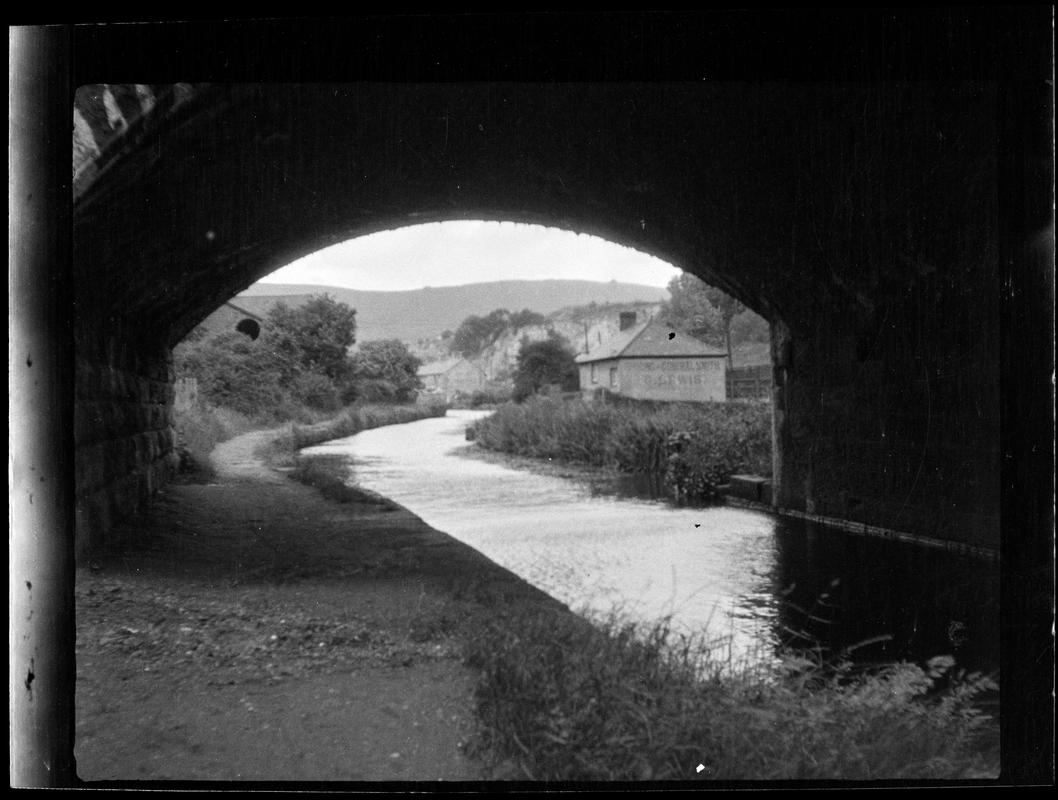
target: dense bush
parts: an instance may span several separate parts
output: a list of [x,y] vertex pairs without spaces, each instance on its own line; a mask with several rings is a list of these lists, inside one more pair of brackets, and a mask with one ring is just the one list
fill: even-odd
[[453,403],[458,407],[464,407],[474,409],[490,406],[497,406],[510,400],[512,392],[510,386],[503,384],[496,384],[468,393],[457,393]]
[[352,370],[347,350],[356,342],[356,310],[324,294],[314,296],[305,303],[291,307],[280,301],[270,310],[262,338],[286,367],[288,379],[299,373],[313,373],[325,376],[337,385],[348,379]]
[[552,331],[546,340],[532,342],[527,340],[522,341],[517,359],[512,399],[518,402],[549,387],[557,387],[559,391],[577,390],[579,383],[578,370],[573,349],[564,338]]
[[331,412],[338,410],[341,406],[339,394],[332,380],[322,374],[311,372],[306,372],[297,375],[294,379],[291,393],[306,405],[314,409]]
[[404,343],[396,339],[387,339],[363,342],[352,359],[352,371],[361,399],[370,402],[408,402],[414,400],[417,392],[423,386],[416,372],[422,363],[407,347]]
[[252,341],[241,333],[229,332],[215,336],[182,342],[174,351],[175,372],[180,376],[194,377],[197,381],[200,396],[211,405],[226,407],[248,416],[255,417],[268,413],[289,398],[289,391],[284,384],[286,371],[281,359],[262,340]]
[[358,401],[369,403],[392,403],[397,401],[398,387],[391,382],[384,379],[362,379],[356,381],[352,387]]
[[174,366],[178,376],[195,378],[199,395],[209,406],[234,410],[263,424],[287,421],[303,407],[330,412],[340,408],[339,384],[324,373],[295,366],[273,347],[266,333],[254,341],[239,333],[231,332],[214,336],[185,340],[174,351]]
[[474,426],[475,440],[488,449],[539,458],[550,458],[664,476],[670,489],[681,498],[694,500],[710,497],[733,473],[744,472],[766,475],[771,471],[771,430],[770,407],[760,404],[721,403],[675,404],[625,402],[617,404],[559,400],[537,397],[518,405],[506,404]]
[[973,706],[976,696],[997,687],[986,677],[951,675],[952,659],[940,656],[925,665],[891,664],[864,674],[846,663],[827,665],[796,653],[787,653],[776,667],[739,668],[692,638],[672,636],[664,623],[645,630],[611,620],[596,628],[575,617],[528,609],[511,609],[481,624],[482,629],[468,638],[467,661],[481,673],[477,693],[478,728],[469,750],[490,763],[500,778],[542,780],[652,780],[705,778],[727,780],[841,780],[986,778],[998,775],[998,754],[985,746],[985,736],[994,736],[994,723]]
[[197,379],[200,396],[211,406],[231,408],[263,423],[288,421],[299,407],[330,413],[356,401],[405,403],[413,400],[421,384],[416,372],[421,363],[400,340],[392,339],[363,342],[352,357],[348,350],[355,341],[355,310],[323,294],[293,308],[280,301],[269,313],[258,337],[253,339],[233,331],[210,336],[204,327],[195,330],[174,349],[174,364],[178,376]]

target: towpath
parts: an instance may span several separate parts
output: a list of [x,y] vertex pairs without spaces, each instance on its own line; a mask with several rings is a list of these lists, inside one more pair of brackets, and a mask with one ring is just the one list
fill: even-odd
[[77,570],[77,706],[76,753],[82,781],[471,781],[492,777],[462,747],[472,732],[475,677],[461,661],[461,643],[473,633],[475,620],[500,603],[556,603],[515,576],[401,508],[365,502],[336,504],[268,467],[256,453],[272,432],[255,432],[224,443],[213,452],[215,478],[183,481],[168,486],[147,511],[114,531],[117,543]]

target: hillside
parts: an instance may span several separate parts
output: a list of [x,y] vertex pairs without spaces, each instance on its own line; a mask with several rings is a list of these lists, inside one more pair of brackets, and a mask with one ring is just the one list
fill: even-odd
[[668,291],[661,287],[627,283],[572,280],[522,281],[493,282],[389,292],[355,290],[338,287],[290,284],[256,283],[231,301],[251,312],[262,315],[280,298],[290,303],[298,302],[298,296],[326,293],[357,310],[358,342],[391,337],[411,343],[436,337],[445,330],[454,330],[469,315],[484,315],[498,308],[516,311],[526,308],[547,315],[566,307],[596,304],[658,303],[668,298]]

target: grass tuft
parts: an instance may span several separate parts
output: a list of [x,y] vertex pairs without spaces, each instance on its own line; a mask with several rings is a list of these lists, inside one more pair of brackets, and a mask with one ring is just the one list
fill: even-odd
[[254,429],[254,421],[239,412],[229,409],[216,407],[200,400],[188,409],[173,412],[180,472],[187,475],[195,475],[209,480],[214,476],[208,455],[219,443]]
[[318,489],[323,496],[340,503],[356,502],[373,504],[392,509],[397,508],[393,502],[373,492],[348,484],[350,470],[346,459],[339,455],[314,455],[310,456],[299,456],[295,467],[289,474],[290,478]]
[[856,673],[849,664],[827,665],[791,652],[778,668],[731,669],[732,665],[699,642],[674,635],[664,622],[645,629],[612,619],[595,628],[578,618],[537,610],[513,610],[481,624],[481,631],[469,638],[466,658],[481,674],[477,692],[479,726],[470,749],[503,777],[539,780],[651,780],[705,778],[725,780],[983,778],[998,775],[997,757],[983,755],[979,740],[991,721],[973,707],[974,696],[995,686],[987,677],[950,675],[951,659],[935,659],[927,667],[895,663],[867,675]]

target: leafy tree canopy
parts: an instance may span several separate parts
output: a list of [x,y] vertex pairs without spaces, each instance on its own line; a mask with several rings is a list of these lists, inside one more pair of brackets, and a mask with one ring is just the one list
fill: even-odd
[[766,342],[770,336],[770,328],[766,320],[745,307],[741,302],[717,287],[707,284],[692,274],[684,272],[672,279],[667,286],[672,297],[663,309],[663,314],[670,324],[727,349],[730,367],[732,363],[732,344],[744,341]]
[[371,382],[383,382],[392,387],[393,399],[402,402],[414,399],[415,393],[422,385],[416,372],[422,363],[420,359],[410,352],[405,344],[397,339],[387,339],[362,342],[353,358],[353,372],[358,383]]
[[565,391],[577,390],[579,384],[578,369],[575,360],[575,353],[565,338],[553,331],[547,339],[533,342],[523,340],[517,359],[512,398],[518,402],[549,386],[556,385]]
[[526,309],[521,311],[510,314],[508,321],[508,325],[510,329],[515,330],[534,325],[543,325],[546,321],[546,317],[539,313]]
[[296,368],[325,375],[333,381],[339,382],[349,377],[351,366],[347,351],[356,341],[356,311],[346,304],[335,300],[327,294],[315,296],[303,305],[293,308],[280,301],[270,310],[266,327],[268,341],[278,355],[288,360],[288,378],[292,378]]
[[242,334],[233,331],[210,337],[184,341],[174,349],[174,366],[177,374],[197,378],[200,393],[213,404],[227,407],[251,416],[264,413],[280,404],[284,397],[283,381],[288,369],[284,359],[279,357],[260,342],[254,342]]
[[722,338],[722,314],[712,300],[714,289],[692,274],[684,272],[670,280],[668,287],[671,298],[662,310],[662,314],[671,325],[696,335],[700,338],[720,345]]
[[533,325],[543,325],[547,318],[542,314],[526,309],[516,312],[511,312],[506,309],[496,309],[484,317],[473,315],[466,318],[451,336],[449,343],[450,351],[466,357],[476,357],[487,347],[493,343],[508,330],[516,330]]
[[450,344],[451,351],[466,357],[472,357],[477,355],[489,345],[496,341],[503,332],[508,328],[510,313],[507,309],[496,309],[484,317],[473,315],[466,318],[453,334]]

